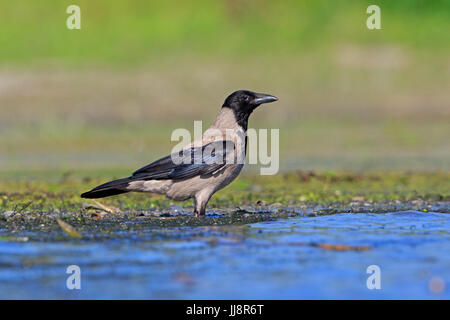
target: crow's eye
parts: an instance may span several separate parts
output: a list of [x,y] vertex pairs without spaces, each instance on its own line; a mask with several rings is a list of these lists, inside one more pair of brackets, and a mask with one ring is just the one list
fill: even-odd
[[244,100],[245,102],[249,102],[250,98],[249,96],[244,96]]

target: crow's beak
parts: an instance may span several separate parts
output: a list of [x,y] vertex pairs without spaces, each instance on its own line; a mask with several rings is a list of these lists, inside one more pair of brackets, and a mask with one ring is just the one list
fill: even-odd
[[251,104],[257,106],[258,106],[261,104],[267,103],[274,102],[278,100],[278,98],[272,95],[266,94],[257,93],[256,96],[256,98],[252,100]]

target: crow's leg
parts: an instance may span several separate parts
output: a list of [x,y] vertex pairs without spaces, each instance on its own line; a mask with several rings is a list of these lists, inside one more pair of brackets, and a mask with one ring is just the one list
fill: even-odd
[[194,216],[198,217],[201,216],[205,216],[206,212],[206,206],[212,194],[207,193],[203,192],[201,192],[194,196]]

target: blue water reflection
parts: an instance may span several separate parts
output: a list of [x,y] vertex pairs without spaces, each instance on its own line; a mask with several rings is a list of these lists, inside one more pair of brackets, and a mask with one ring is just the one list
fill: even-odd
[[[165,239],[152,238],[153,232],[163,232],[159,229],[148,230],[148,238],[130,234],[128,238],[101,241],[63,242],[0,242],[0,299],[26,298],[37,299],[57,298],[62,299],[282,299],[367,299],[414,298],[435,299],[450,298],[450,214],[428,213],[408,211],[384,214],[341,214],[313,217],[301,217],[237,227],[201,227],[164,229]],[[73,263],[81,267],[82,290],[67,290],[65,268]],[[381,290],[369,290],[366,286],[367,275],[366,270],[369,265],[378,265],[381,269]],[[323,243],[356,246],[368,246],[372,250],[328,250],[316,246]]]

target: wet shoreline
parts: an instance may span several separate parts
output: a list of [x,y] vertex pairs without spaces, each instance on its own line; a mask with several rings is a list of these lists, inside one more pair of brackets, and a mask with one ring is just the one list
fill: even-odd
[[[189,209],[178,206],[172,206],[165,210],[157,208],[144,211],[124,211],[109,213],[98,210],[81,210],[77,212],[7,212],[0,214],[0,240],[7,241],[21,241],[25,238],[31,241],[63,241],[72,239],[57,223],[57,219],[60,219],[68,224],[81,234],[83,240],[101,240],[115,238],[126,238],[128,234],[138,238],[149,229],[154,229],[215,226],[239,226],[294,217],[311,217],[329,215],[340,213],[370,213],[379,214],[393,212],[403,212],[410,211],[450,213],[450,203],[436,201],[430,202],[422,201],[404,202],[398,201],[392,202],[387,201],[376,203],[366,204],[352,202],[326,205],[319,205],[313,204],[297,206],[286,206],[279,204],[272,205],[246,206],[236,209],[217,209],[209,210],[206,217],[193,217]],[[120,236],[116,233],[120,232]]]
[[[85,229],[80,228],[83,235],[82,239],[71,238],[61,232],[56,225],[39,231],[16,230],[13,235],[27,234],[29,239],[0,241],[0,298],[9,299],[244,299],[425,299],[449,297],[448,285],[450,260],[450,217],[447,213],[412,211],[401,211],[385,213],[359,213],[311,214],[241,225],[224,225],[157,227],[147,225],[149,219],[168,219],[143,217],[115,223],[110,219],[89,222]],[[81,290],[70,290],[66,287],[67,267],[75,264],[80,268],[82,277]],[[367,268],[374,265],[380,268],[382,277],[380,290],[371,290],[366,285],[368,275]],[[207,217],[204,221],[215,221],[213,217]],[[82,222],[72,224],[79,228]]]

